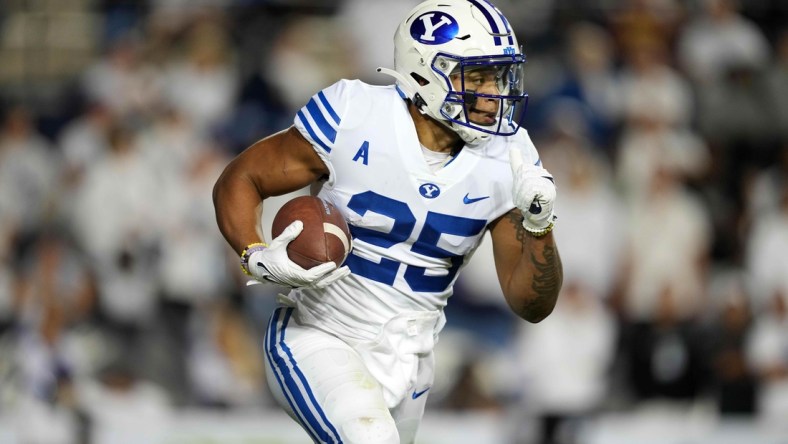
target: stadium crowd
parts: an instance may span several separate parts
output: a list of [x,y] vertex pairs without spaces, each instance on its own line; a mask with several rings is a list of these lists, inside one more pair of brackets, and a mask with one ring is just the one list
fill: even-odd
[[[27,443],[99,442],[144,420],[150,440],[174,409],[201,408],[232,411],[270,407],[259,342],[278,288],[247,285],[235,257],[216,228],[210,189],[228,160],[256,140],[290,125],[294,114],[314,92],[343,77],[381,83],[373,68],[390,65],[395,22],[418,1],[341,0],[11,0],[0,6],[0,415],[19,415]],[[499,0],[495,3],[513,23],[528,56],[526,88],[531,95],[525,125],[558,185],[556,236],[566,270],[563,292],[555,312],[539,325],[516,321],[500,295],[487,243],[480,248],[460,279],[446,311],[448,324],[438,345],[438,377],[428,402],[449,412],[486,411],[513,416],[512,441],[572,442],[582,420],[598,414],[664,403],[679,409],[707,408],[722,417],[745,417],[765,426],[785,426],[788,403],[788,5],[779,0]]]

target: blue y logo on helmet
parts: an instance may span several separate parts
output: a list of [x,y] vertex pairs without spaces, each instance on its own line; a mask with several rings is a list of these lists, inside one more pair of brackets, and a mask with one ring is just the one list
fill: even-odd
[[451,16],[442,12],[434,11],[423,14],[416,19],[411,26],[410,31],[411,36],[416,40],[424,44],[433,45],[442,44],[450,41],[458,34],[459,30],[458,22]]

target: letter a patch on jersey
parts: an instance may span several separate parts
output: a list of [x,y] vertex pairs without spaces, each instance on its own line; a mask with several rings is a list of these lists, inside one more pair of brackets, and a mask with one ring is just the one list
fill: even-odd
[[353,158],[353,162],[354,161],[358,162],[360,158],[364,165],[368,165],[369,145],[369,141],[364,141]]

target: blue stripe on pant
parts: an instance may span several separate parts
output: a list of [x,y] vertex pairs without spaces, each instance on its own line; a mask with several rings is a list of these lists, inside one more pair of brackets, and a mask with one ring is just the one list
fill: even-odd
[[[291,408],[304,428],[315,442],[324,443],[343,443],[338,432],[328,419],[317,401],[305,376],[298,366],[290,349],[285,343],[285,331],[294,308],[277,308],[272,316],[266,340],[266,350],[278,383],[284,394]],[[278,344],[276,340],[278,319],[283,314],[282,324]],[[286,353],[290,366],[288,366],[288,360],[279,353],[280,348]],[[298,378],[298,382],[293,375],[293,372]]]

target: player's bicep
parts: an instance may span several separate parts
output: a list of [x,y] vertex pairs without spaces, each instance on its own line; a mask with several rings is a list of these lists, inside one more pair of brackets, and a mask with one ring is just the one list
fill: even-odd
[[305,139],[296,128],[292,127],[260,140],[240,154],[234,161],[237,173],[248,179],[257,189],[258,193],[264,197],[280,195],[298,190],[323,178],[328,174],[327,168],[313,148],[310,142]]

